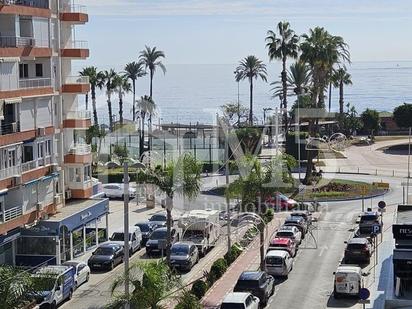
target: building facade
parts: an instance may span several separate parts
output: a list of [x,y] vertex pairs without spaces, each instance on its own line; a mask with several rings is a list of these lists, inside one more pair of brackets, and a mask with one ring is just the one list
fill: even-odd
[[91,165],[92,161],[91,148],[85,141],[86,130],[91,124],[91,116],[89,111],[83,111],[78,109],[78,95],[86,93],[90,90],[89,80],[72,71],[72,61],[84,59],[90,55],[86,42],[75,40],[75,29],[88,21],[88,16],[83,6],[73,5],[70,0],[0,0],[0,204],[0,263],[16,264],[15,258],[18,250],[18,239],[21,235],[20,230],[30,228],[56,214],[65,206],[66,200],[75,199],[87,199],[95,195],[97,183],[91,178]]

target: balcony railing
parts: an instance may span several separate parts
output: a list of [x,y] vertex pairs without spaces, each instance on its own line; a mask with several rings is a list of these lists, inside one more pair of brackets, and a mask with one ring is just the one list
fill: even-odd
[[66,115],[66,119],[80,119],[82,120],[87,119],[91,119],[91,112],[89,111],[68,111]]
[[64,49],[88,49],[88,42],[86,41],[72,40],[64,44]]
[[87,14],[87,10],[86,6],[82,5],[65,5],[61,8],[61,12],[64,13],[80,13]]
[[21,175],[21,167],[19,166],[13,166],[15,167],[10,167],[5,169],[1,169],[0,172],[0,180],[1,180],[13,177],[13,176],[17,176]]
[[34,38],[28,37],[24,37],[6,36],[0,36],[0,46],[1,48],[14,47],[33,47],[36,45],[36,41]]
[[0,125],[0,135],[6,135],[20,132],[20,122],[14,122],[12,123],[4,123]]
[[49,8],[49,1],[47,0],[0,0],[0,5],[18,5],[34,7],[39,8],[45,8],[45,9]]
[[65,84],[89,84],[89,77],[87,76],[69,76],[65,78],[64,83]]
[[70,148],[69,153],[69,154],[80,155],[86,155],[91,153],[91,145],[85,144],[76,144]]
[[19,82],[19,88],[36,88],[49,87],[52,85],[52,81],[51,78],[34,78],[32,79],[20,79]]
[[17,218],[23,215],[23,213],[22,206],[18,206],[4,211],[3,216],[4,223],[5,222],[7,222]]
[[42,158],[38,158],[37,160],[33,160],[28,162],[23,163],[21,169],[23,173],[38,168],[38,167],[50,165],[52,162],[52,157],[50,156],[49,156]]

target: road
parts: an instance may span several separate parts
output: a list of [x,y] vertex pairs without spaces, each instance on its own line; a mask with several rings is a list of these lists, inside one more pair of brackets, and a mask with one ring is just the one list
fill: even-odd
[[[306,247],[299,250],[293,269],[287,281],[278,283],[273,297],[267,308],[309,309],[330,308],[362,308],[354,299],[341,300],[337,301],[332,297],[333,285],[333,274],[342,259],[346,240],[350,237],[357,218],[361,210],[361,201],[352,201],[350,202],[336,202],[322,205],[322,214],[320,220],[317,224],[318,228],[314,233],[317,243],[316,249],[314,243],[308,240]],[[384,197],[372,199],[372,204],[375,208],[379,200],[384,199],[387,204],[395,204],[400,202],[402,198],[402,191],[400,187],[400,179],[390,178],[384,179],[367,176],[356,176],[356,180],[375,181],[383,180],[391,183],[391,191]],[[373,286],[378,279],[371,273],[366,280],[368,286]],[[353,178],[353,176],[340,175],[341,178]],[[366,207],[370,207],[370,200],[366,200]],[[385,219],[390,222],[392,218],[388,215]],[[377,305],[372,308],[384,308]],[[389,228],[386,233],[391,233]]]

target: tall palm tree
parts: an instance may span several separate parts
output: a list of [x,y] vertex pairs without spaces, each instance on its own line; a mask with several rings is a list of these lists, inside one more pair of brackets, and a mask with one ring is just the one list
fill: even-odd
[[[324,104],[325,90],[330,81],[332,68],[336,65],[338,65],[345,61],[350,62],[350,55],[348,50],[348,46],[340,36],[334,36],[324,29],[325,28],[317,27],[313,29],[310,29],[309,33],[302,36],[303,40],[300,46],[302,52],[301,59],[307,63],[310,68],[312,81],[311,86],[311,108],[323,108]],[[308,151],[307,160],[307,167],[305,179],[305,183],[310,183],[312,178],[313,160],[314,155],[313,151]],[[313,124],[315,124],[314,119],[309,119],[309,132],[311,136],[316,135],[318,126]]]
[[288,83],[291,87],[295,95],[299,96],[305,93],[309,90],[309,86],[311,81],[311,74],[310,69],[307,64],[301,61],[298,61],[293,64],[290,67],[287,78]]
[[250,98],[249,119],[249,124],[253,126],[253,79],[257,80],[259,78],[265,82],[267,82],[267,74],[266,65],[260,60],[256,56],[250,55],[239,62],[239,65],[236,70],[237,71],[236,78],[238,81],[248,79],[250,88]]
[[335,71],[331,78],[332,83],[335,88],[339,88],[339,109],[340,115],[343,115],[344,111],[344,85],[352,85],[351,75],[344,69],[346,68],[339,68],[339,69]]
[[133,93],[133,112],[132,110],[133,116],[133,123],[136,119],[136,80],[141,77],[145,76],[148,73],[144,70],[142,62],[131,62],[127,64],[126,65],[124,69],[124,76],[132,81]]
[[113,81],[113,82],[115,86],[115,90],[118,94],[119,100],[119,122],[122,127],[123,124],[123,99],[124,95],[131,92],[132,90],[132,86],[126,77],[121,75],[116,75]]
[[137,102],[138,108],[140,111],[141,126],[139,144],[139,151],[140,157],[141,157],[144,151],[144,144],[145,130],[144,131],[146,115],[147,116],[151,117],[154,113],[156,109],[156,105],[152,98],[148,96],[142,96],[140,100]]
[[153,95],[153,78],[157,68],[158,67],[162,70],[165,75],[166,71],[166,68],[160,59],[165,58],[165,54],[164,52],[159,50],[155,47],[152,48],[146,45],[144,50],[140,52],[139,58],[141,63],[145,66],[145,68],[149,70],[150,78],[150,96],[152,99]]
[[106,69],[103,73],[103,80],[106,90],[107,102],[109,118],[109,125],[110,131],[113,131],[113,115],[112,108],[111,97],[113,93],[116,89],[115,79],[117,75],[115,71],[111,68],[108,72]]
[[[98,126],[98,119],[96,103],[96,88],[102,89],[103,85],[104,87],[103,73],[98,71],[96,67],[92,66],[90,67],[86,67],[80,72],[78,73],[82,76],[88,76],[89,78],[89,82],[91,87],[91,91],[92,107],[93,111],[94,125]],[[86,106],[88,105],[87,100],[88,102],[88,96],[86,96]]]
[[[297,58],[298,56],[299,44],[299,38],[291,28],[289,22],[284,21],[277,24],[278,36],[274,31],[270,30],[267,33],[266,42],[267,42],[266,46],[268,49],[268,54],[271,61],[275,59],[282,61],[282,69],[281,76],[283,91],[282,98],[283,104],[283,108],[287,110],[287,78],[286,63],[288,58]],[[286,132],[287,130],[287,112],[284,112],[285,120]]]

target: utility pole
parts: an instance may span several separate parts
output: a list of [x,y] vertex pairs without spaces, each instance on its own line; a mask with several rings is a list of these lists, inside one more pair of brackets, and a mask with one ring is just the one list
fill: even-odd
[[[301,180],[301,154],[300,137],[300,107],[299,96],[298,98],[297,115],[297,119],[298,137],[297,135],[298,143],[298,167],[299,179],[299,183]],[[285,132],[287,138],[287,136],[288,132]]]
[[[125,289],[125,294],[127,301],[129,298],[130,291],[129,282],[129,179],[128,164],[127,159],[124,163],[124,220],[124,255]],[[128,302],[125,307],[126,309],[130,308]]]
[[406,197],[406,203],[409,204],[409,192],[410,174],[410,166],[411,148],[411,133],[412,128],[410,126],[409,129],[409,135],[408,152],[408,167],[407,180]]
[[[229,145],[228,141],[229,129],[225,127],[225,172],[226,184],[226,188],[228,188],[229,184]],[[226,202],[228,219],[227,224],[227,234],[228,252],[230,252],[231,246],[231,234],[230,236],[231,231],[230,226],[231,223],[230,218],[231,220],[230,211],[230,200],[228,195],[226,195]]]
[[279,114],[278,107],[275,107],[275,149],[276,157],[278,156],[279,146],[279,140],[278,142],[279,134]]

